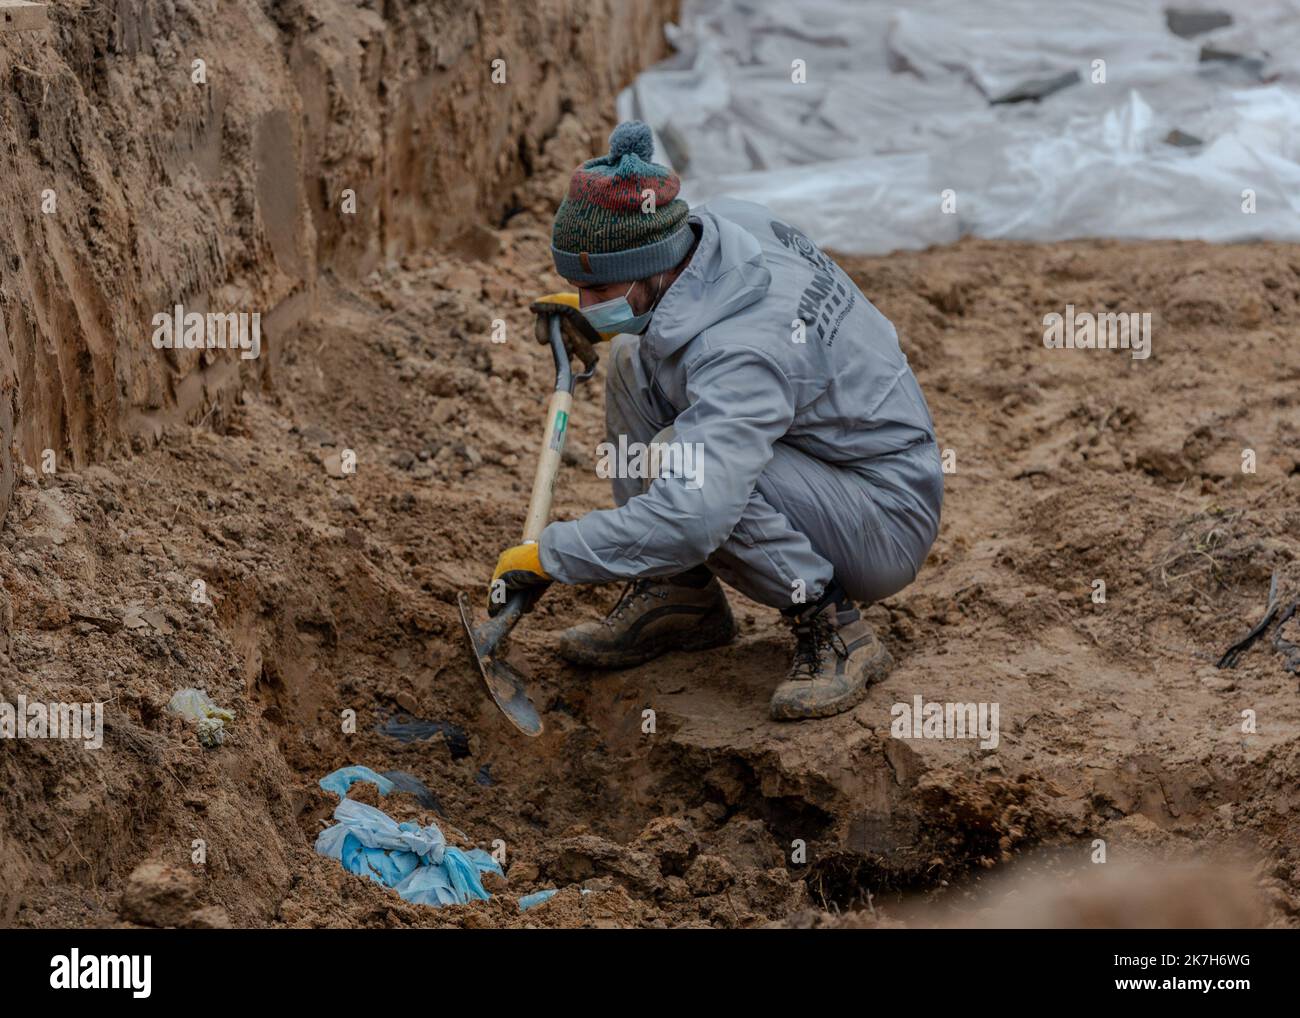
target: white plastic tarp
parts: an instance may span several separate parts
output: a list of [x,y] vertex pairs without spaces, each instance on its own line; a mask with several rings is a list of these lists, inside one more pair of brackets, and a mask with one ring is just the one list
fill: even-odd
[[[668,29],[676,55],[642,74],[619,98],[619,116],[644,118],[657,132],[659,155],[683,173],[683,196],[693,204],[723,194],[763,202],[824,245],[869,254],[949,242],[964,234],[1045,241],[1085,236],[1300,240],[1300,0],[1211,0],[1202,7],[1231,13],[1232,25],[1182,39],[1166,25],[1165,4],[1148,0],[1085,0],[1071,4],[1032,0],[807,0],[685,0],[681,23]],[[1035,102],[991,103],[1029,80],[1052,79],[1074,71],[1079,80]],[[1202,46],[1244,58],[1202,60]],[[801,60],[807,81],[793,82]]]

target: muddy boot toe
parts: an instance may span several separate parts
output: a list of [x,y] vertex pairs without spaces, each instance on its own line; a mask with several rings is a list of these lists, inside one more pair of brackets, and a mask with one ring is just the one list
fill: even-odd
[[892,668],[893,658],[855,608],[831,604],[810,609],[793,621],[797,645],[794,664],[786,680],[778,686],[770,701],[770,716],[776,720],[796,720],[827,717],[849,710],[864,699],[870,686],[884,679]]
[[724,592],[716,579],[711,578],[703,587],[697,587],[666,580],[637,580],[628,586],[613,609],[603,620],[584,623],[566,630],[560,637],[559,653],[565,660],[584,667],[617,668],[638,665],[673,650],[701,650],[724,645],[732,641],[736,634],[736,626]]

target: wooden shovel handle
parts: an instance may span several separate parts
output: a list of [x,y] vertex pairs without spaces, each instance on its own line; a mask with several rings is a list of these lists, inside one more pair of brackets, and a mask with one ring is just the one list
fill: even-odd
[[572,393],[566,390],[555,390],[550,399],[546,426],[538,459],[529,507],[523,531],[523,543],[532,543],[538,540],[550,517],[555,483],[561,462],[562,451],[568,428],[568,420],[572,405]]
[[555,484],[561,462],[572,407],[574,386],[593,376],[599,358],[589,350],[590,360],[583,358],[585,371],[575,376],[571,367],[560,315],[548,312],[546,326],[556,372],[556,384],[549,401],[546,425],[538,458],[531,496],[523,533],[523,543],[536,543],[549,520]]

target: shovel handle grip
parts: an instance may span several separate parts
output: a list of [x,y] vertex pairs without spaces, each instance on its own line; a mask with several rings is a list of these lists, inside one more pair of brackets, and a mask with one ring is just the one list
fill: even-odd
[[548,413],[523,532],[523,543],[536,543],[549,520],[556,478],[558,474],[572,403],[572,393],[576,380],[571,368],[562,330],[562,322],[559,314],[550,314],[549,319],[549,336],[556,374],[556,384],[548,405]]

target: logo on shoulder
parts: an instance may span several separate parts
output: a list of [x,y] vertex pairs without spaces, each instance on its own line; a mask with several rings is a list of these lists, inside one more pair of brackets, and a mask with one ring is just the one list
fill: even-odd
[[796,316],[821,341],[828,347],[832,345],[842,323],[855,304],[857,297],[856,289],[843,271],[799,230],[783,222],[772,220],[769,226],[782,245],[793,251],[809,264],[813,272],[812,281],[801,295]]

